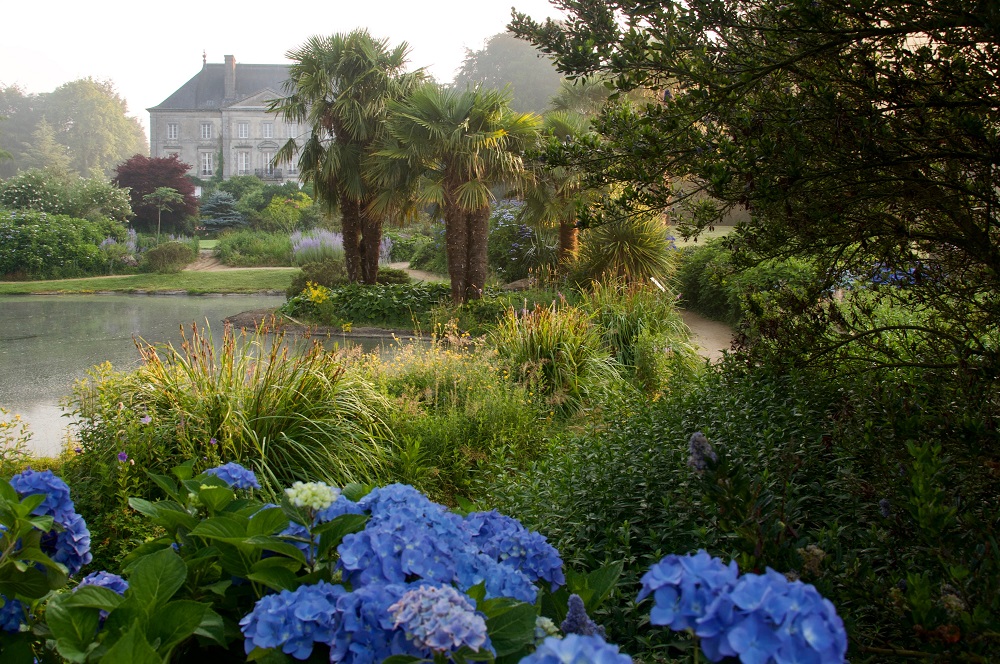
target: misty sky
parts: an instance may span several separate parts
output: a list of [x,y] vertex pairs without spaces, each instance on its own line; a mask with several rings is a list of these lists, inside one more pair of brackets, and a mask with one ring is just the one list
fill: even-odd
[[439,80],[449,82],[465,56],[465,48],[480,49],[485,39],[505,29],[513,6],[537,19],[561,15],[547,0],[328,0],[299,0],[295,2],[220,2],[216,0],[168,0],[162,3],[113,0],[31,2],[19,0],[4,5],[0,46],[0,85],[18,85],[30,93],[49,92],[64,83],[88,76],[112,81],[129,106],[129,114],[138,117],[148,128],[148,107],[157,105],[200,70],[204,50],[209,62],[221,63],[225,54],[233,54],[239,63],[274,64],[287,62],[283,55],[315,34],[327,35],[366,26],[376,38],[388,38],[392,47],[403,41],[410,43],[412,68],[424,66]]

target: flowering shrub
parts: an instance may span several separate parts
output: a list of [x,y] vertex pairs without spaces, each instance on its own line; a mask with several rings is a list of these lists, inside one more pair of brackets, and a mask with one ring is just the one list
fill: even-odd
[[[227,661],[241,642],[249,661],[325,660],[349,664],[425,661],[519,661],[525,664],[629,664],[632,659],[604,640],[602,628],[587,617],[584,596],[595,606],[614,586],[622,568],[565,576],[559,555],[542,536],[495,512],[453,513],[405,484],[365,490],[354,484],[340,489],[316,482],[297,482],[285,492],[281,505],[263,504],[238,492],[260,486],[253,471],[231,462],[194,477],[193,461],[173,469],[177,479],[151,474],[168,499],[157,503],[132,498],[131,505],[162,528],[165,534],[140,546],[127,560],[128,579],[102,571],[87,575],[72,592],[49,593],[86,562],[86,552],[57,538],[76,529],[68,486],[49,471],[21,473],[0,489],[3,555],[0,559],[0,629],[13,636],[0,640],[3,662],[27,663],[44,648],[54,648],[61,657],[74,662],[127,661],[184,661],[190,657]],[[741,662],[844,661],[847,637],[832,605],[809,586],[775,573],[739,575],[737,569],[701,551],[691,556],[668,556],[645,574],[639,599],[654,596],[652,623],[695,633],[711,662],[737,656]],[[53,559],[27,549],[35,540],[55,548]],[[45,596],[45,625],[28,626]],[[12,580],[10,572],[17,557],[36,564],[16,567],[24,578]],[[31,576],[48,573],[51,579],[41,587],[30,582]],[[55,563],[62,548],[73,552],[66,564]],[[549,615],[565,616],[560,634]],[[9,642],[25,646],[15,653]],[[239,633],[225,627],[239,623]]]
[[718,662],[727,657],[737,657],[745,663],[822,662],[844,662],[847,649],[847,639],[843,624],[831,603],[823,598],[812,585],[790,580],[769,568],[764,575],[752,574],[739,575],[735,562],[728,565],[701,549],[697,554],[685,556],[668,555],[644,574],[637,602],[650,595],[655,599],[649,622],[655,625],[664,625],[675,631],[691,631],[700,638],[702,650],[711,662]]

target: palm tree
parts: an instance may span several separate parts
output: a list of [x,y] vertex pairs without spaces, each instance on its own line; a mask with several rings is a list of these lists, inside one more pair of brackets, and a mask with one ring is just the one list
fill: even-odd
[[404,43],[390,50],[387,40],[376,40],[366,30],[360,29],[346,34],[340,33],[327,37],[314,36],[285,55],[293,61],[285,88],[286,97],[271,102],[267,110],[280,114],[285,120],[310,126],[309,135],[301,145],[293,137],[276,154],[276,161],[290,161],[298,155],[298,167],[306,182],[313,182],[316,197],[331,210],[337,206],[341,210],[346,267],[350,281],[376,282],[383,216],[374,213],[371,204],[374,193],[365,175],[363,164],[384,131],[388,100],[403,97],[424,76],[422,70],[407,73],[403,71],[407,61],[408,46]]
[[536,114],[515,112],[510,109],[510,96],[507,92],[481,89],[461,91],[442,89],[430,82],[418,87],[404,100],[391,102],[388,123],[389,138],[378,153],[375,168],[383,185],[391,181],[390,173],[400,171],[399,162],[421,174],[416,203],[423,205],[436,205],[442,212],[446,226],[447,255],[452,297],[456,303],[480,297],[486,278],[488,225],[493,185],[512,182],[525,175],[521,153],[537,136],[539,118]]
[[[564,269],[577,254],[579,242],[579,230],[576,223],[579,211],[595,200],[602,192],[584,187],[584,172],[571,166],[550,166],[537,159],[532,165],[534,177],[529,180],[525,192],[525,204],[522,214],[523,220],[541,226],[557,226],[559,230],[559,241],[558,264]],[[590,121],[581,114],[569,112],[550,112],[543,117],[542,141],[564,143],[579,139],[590,131]]]

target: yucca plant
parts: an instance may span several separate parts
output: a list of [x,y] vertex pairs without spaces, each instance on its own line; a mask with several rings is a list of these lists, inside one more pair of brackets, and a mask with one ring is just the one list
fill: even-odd
[[512,377],[516,380],[529,384],[547,399],[553,410],[565,415],[577,413],[614,388],[621,378],[616,363],[602,344],[600,335],[586,312],[576,307],[557,307],[554,302],[550,307],[535,306],[534,310],[520,312],[510,309],[491,337],[501,359],[507,362]]
[[384,477],[386,457],[383,442],[386,431],[383,419],[385,404],[370,384],[346,373],[336,356],[315,343],[306,348],[292,348],[281,332],[270,338],[263,330],[238,335],[228,326],[217,352],[209,329],[193,327],[179,348],[138,343],[143,364],[137,372],[139,396],[152,414],[174,420],[176,442],[181,459],[210,457],[216,453],[224,460],[240,460],[257,472],[266,493],[275,493],[295,480],[319,479],[338,486],[352,481],[371,482]]
[[676,247],[662,219],[656,214],[650,212],[639,216],[611,215],[603,224],[588,229],[582,236],[578,260],[572,271],[572,279],[585,284],[600,280],[615,279],[633,283],[653,278],[666,279],[675,271],[674,255]]

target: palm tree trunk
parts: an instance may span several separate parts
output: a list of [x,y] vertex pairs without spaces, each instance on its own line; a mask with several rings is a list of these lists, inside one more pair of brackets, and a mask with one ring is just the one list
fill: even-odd
[[579,230],[576,225],[575,219],[561,219],[559,227],[559,248],[558,263],[561,270],[565,270],[577,253],[579,245]]
[[374,217],[366,213],[361,216],[361,275],[363,283],[371,285],[377,282],[380,249],[382,234],[382,225],[383,221],[381,217]]
[[466,214],[460,207],[455,199],[454,190],[450,188],[446,188],[443,208],[446,227],[446,252],[451,283],[451,292],[453,303],[460,304],[465,301],[466,289],[468,274],[468,229],[466,221]]
[[342,228],[343,242],[345,257],[345,265],[349,281],[353,283],[361,281],[362,274],[360,250],[361,230],[361,209],[358,202],[341,197]]
[[481,299],[488,269],[488,257],[487,252],[490,208],[488,205],[477,210],[465,214],[468,231],[467,251],[468,273],[466,283],[466,300]]

